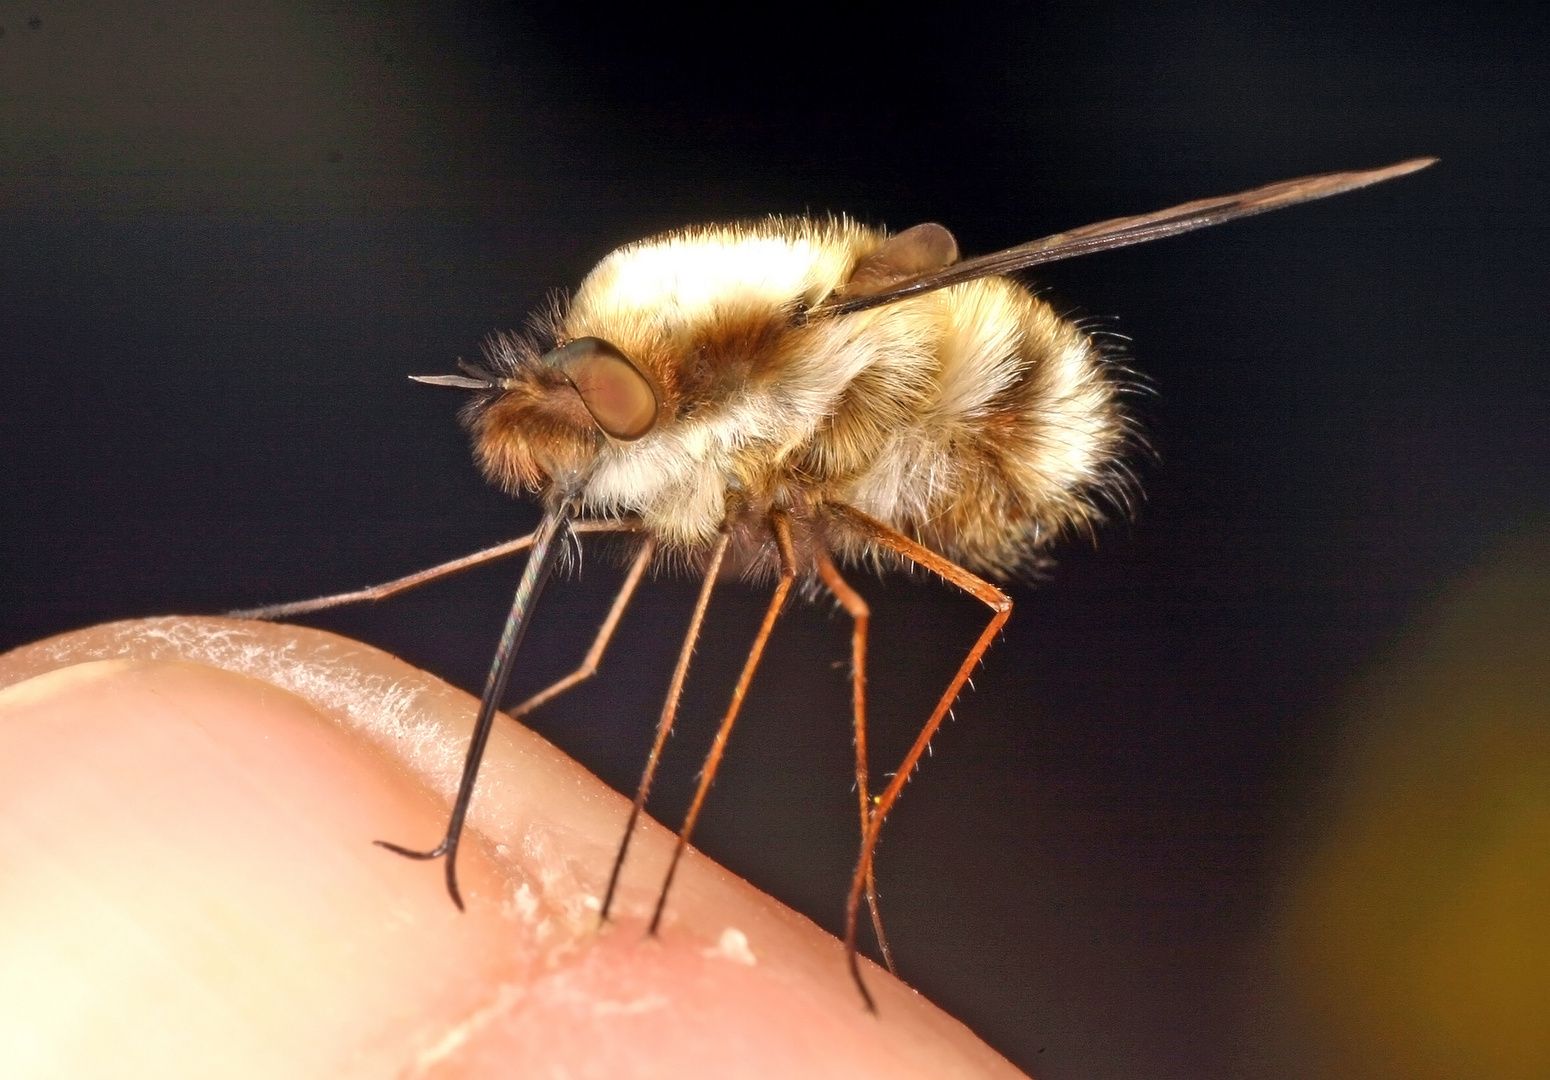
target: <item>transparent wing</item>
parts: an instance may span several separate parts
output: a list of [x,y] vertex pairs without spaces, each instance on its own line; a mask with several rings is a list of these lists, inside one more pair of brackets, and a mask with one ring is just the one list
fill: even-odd
[[1307,201],[1338,194],[1412,173],[1435,163],[1436,158],[1417,158],[1374,170],[1331,173],[1278,182],[1234,195],[1198,200],[1149,214],[1112,219],[1050,236],[995,253],[965,260],[908,280],[878,294],[826,302],[808,312],[808,318],[829,317],[869,309],[986,276],[1006,274],[1047,263],[1164,238]]

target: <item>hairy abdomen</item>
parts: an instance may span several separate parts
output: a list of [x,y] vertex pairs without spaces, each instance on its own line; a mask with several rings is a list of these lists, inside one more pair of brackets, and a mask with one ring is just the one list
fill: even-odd
[[810,459],[851,466],[830,474],[825,496],[853,505],[972,568],[1004,577],[1032,563],[1038,550],[1059,533],[1092,525],[1116,496],[1122,498],[1129,425],[1116,399],[1122,384],[1093,340],[1013,281],[991,277],[896,306],[931,328],[928,379],[915,372],[874,372],[853,382],[831,421],[818,434]]

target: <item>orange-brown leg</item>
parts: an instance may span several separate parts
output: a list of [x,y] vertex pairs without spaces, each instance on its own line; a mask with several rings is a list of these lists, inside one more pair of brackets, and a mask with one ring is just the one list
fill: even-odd
[[628,818],[600,909],[600,923],[607,920],[620,876],[639,817],[643,811],[665,742],[671,731],[694,649],[720,568],[730,541],[730,532],[724,529],[713,550],[659,720],[655,737]]
[[534,695],[507,713],[512,719],[520,719],[548,701],[594,675],[617,627],[619,622],[652,558],[655,548],[654,540],[648,537],[642,545],[592,645],[577,669]]
[[[859,803],[861,835],[866,836],[872,814],[872,802],[869,788],[866,725],[866,658],[870,612],[867,603],[845,580],[826,553],[820,552],[817,557],[817,568],[821,579],[853,621],[852,648],[852,677],[855,757],[855,780]],[[868,864],[866,880],[866,897],[876,938],[889,972],[896,971],[883,928],[872,865]]]
[[680,833],[648,930],[650,934],[657,934],[667,898],[678,866],[722,758],[731,731],[774,625],[794,580],[796,561],[788,515],[779,509],[770,514],[770,524],[776,540],[780,562],[780,578],[760,629],[753,643],[726,713],[702,768],[698,786]]
[[[377,601],[440,578],[529,549],[533,544],[536,533],[496,545],[468,555],[377,585],[353,591],[250,609],[234,610],[227,613],[229,617],[263,620],[278,619],[360,602]],[[580,521],[571,523],[570,531],[575,534],[633,531],[640,527],[637,521]]]
[[994,613],[946,689],[887,786],[876,799],[863,839],[859,859],[846,906],[846,952],[849,969],[869,1009],[875,1012],[875,1005],[863,982],[857,960],[856,941],[860,901],[871,873],[872,858],[881,826],[971,672],[1011,613],[1011,599],[998,588],[886,525],[850,507],[836,504],[827,507],[834,517],[869,540],[934,573],[986,603]]

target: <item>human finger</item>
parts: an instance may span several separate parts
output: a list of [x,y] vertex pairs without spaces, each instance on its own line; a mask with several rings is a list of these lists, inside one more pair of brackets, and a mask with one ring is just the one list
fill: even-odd
[[318,630],[216,619],[167,619],[111,624],[29,646],[1,658],[0,735],[0,855],[7,868],[0,894],[0,952],[31,965],[3,1010],[33,1060],[113,1066],[122,1075],[143,1054],[147,1072],[310,1075],[525,1076],[554,1073],[620,1076],[1014,1076],[1019,1074],[960,1025],[875,967],[866,970],[879,1014],[865,1012],[832,937],[693,851],[680,868],[660,936],[643,937],[672,842],[655,822],[640,825],[616,902],[617,919],[599,932],[596,910],[628,803],[533,733],[503,721],[492,738],[459,867],[468,909],[458,914],[443,890],[439,868],[402,859],[370,844],[374,838],[430,848],[440,836],[475,706],[469,696],[377,650]]

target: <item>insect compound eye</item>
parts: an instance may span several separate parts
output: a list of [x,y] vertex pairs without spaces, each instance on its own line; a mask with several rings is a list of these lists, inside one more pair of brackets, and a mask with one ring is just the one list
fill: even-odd
[[652,384],[624,353],[605,340],[594,337],[582,337],[550,352],[544,358],[545,364],[564,373],[600,429],[613,438],[623,441],[632,441],[645,435],[654,427],[658,416],[658,400]]

